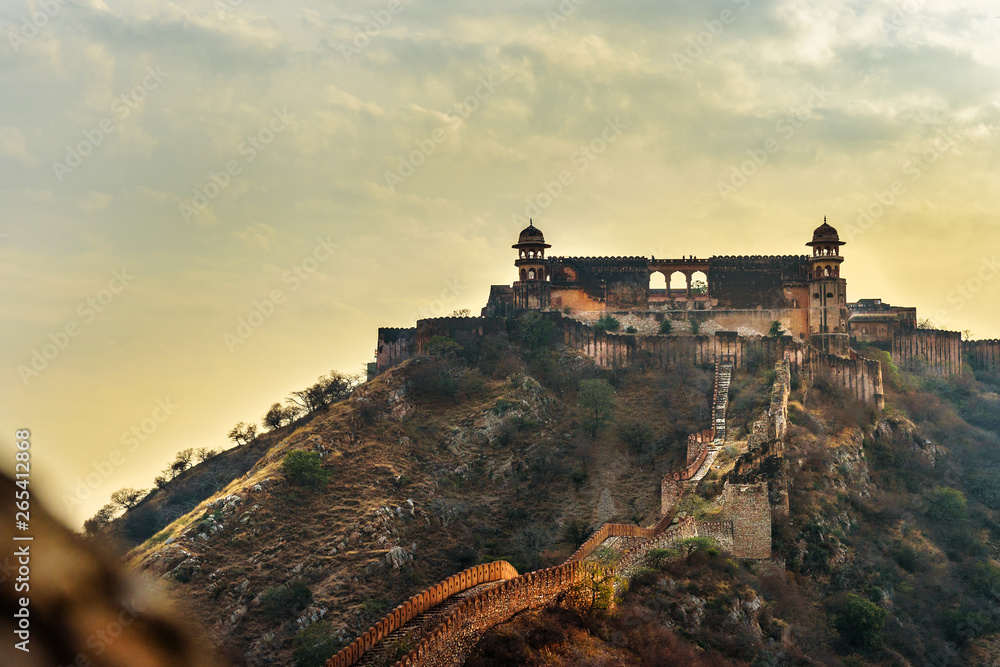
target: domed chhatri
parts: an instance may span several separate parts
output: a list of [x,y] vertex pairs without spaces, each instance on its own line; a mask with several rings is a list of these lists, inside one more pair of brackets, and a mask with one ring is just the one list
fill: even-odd
[[814,230],[812,242],[806,245],[812,246],[815,244],[830,244],[845,245],[845,242],[841,242],[837,230],[827,223],[825,215],[823,224]]
[[547,248],[552,247],[546,243],[542,231],[533,225],[533,221],[529,221],[529,226],[522,230],[519,235],[518,242],[512,247],[517,248],[523,244],[535,246],[541,245]]

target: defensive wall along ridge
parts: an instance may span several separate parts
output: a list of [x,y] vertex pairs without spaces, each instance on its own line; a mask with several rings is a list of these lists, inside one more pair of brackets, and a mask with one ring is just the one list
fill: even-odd
[[[598,366],[608,368],[642,365],[651,368],[664,368],[683,363],[710,364],[722,359],[730,360],[735,368],[744,368],[759,363],[774,363],[782,359],[788,360],[791,370],[813,379],[820,375],[829,375],[833,381],[846,388],[860,400],[884,406],[884,394],[881,367],[877,361],[857,356],[847,358],[825,353],[790,336],[765,337],[757,336],[741,336],[731,331],[719,331],[712,335],[687,336],[626,334],[605,332],[557,312],[541,313],[553,321],[561,332],[564,345],[594,359]],[[491,334],[514,335],[518,320],[499,317],[450,317],[419,320],[414,328],[380,328],[376,372],[380,373],[413,357],[425,353],[427,343],[436,335],[448,336],[463,344]],[[904,348],[918,350],[928,349],[924,346]]]
[[[581,583],[597,567],[611,574],[617,585],[626,580],[641,566],[651,550],[667,547],[681,539],[702,535],[713,537],[726,549],[740,558],[769,558],[771,554],[771,515],[766,481],[750,484],[725,484],[722,501],[727,519],[719,522],[699,522],[689,517],[673,523],[676,501],[669,509],[665,504],[660,520],[652,527],[608,523],[601,526],[561,565],[521,575],[506,560],[480,565],[452,576],[405,601],[327,662],[325,667],[348,667],[361,663],[379,642],[417,640],[416,644],[394,667],[444,667],[452,665],[474,646],[482,632],[527,609],[545,606]],[[789,362],[785,359],[777,364],[778,376],[771,393],[772,401],[765,415],[769,422],[768,432],[783,439],[787,413]],[[728,382],[722,387],[719,380],[732,360],[726,359],[717,364],[713,403],[712,428],[696,436],[706,443],[715,439],[718,422],[723,421],[727,397],[720,396],[721,391],[728,392]],[[431,628],[417,628],[416,620],[451,598],[481,586],[445,612]],[[606,566],[591,560],[598,548],[607,543],[617,553],[613,563]],[[686,469],[667,478],[690,477],[690,462]],[[620,538],[631,538],[622,550]]]

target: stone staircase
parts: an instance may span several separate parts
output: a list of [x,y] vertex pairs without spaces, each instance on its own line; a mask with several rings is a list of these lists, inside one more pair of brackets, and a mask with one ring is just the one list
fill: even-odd
[[707,455],[704,462],[695,474],[687,482],[690,486],[695,486],[706,476],[724,445],[726,437],[726,418],[729,396],[729,391],[733,370],[733,364],[728,361],[721,361],[716,364],[715,393],[712,418],[715,435],[712,442],[707,449]]

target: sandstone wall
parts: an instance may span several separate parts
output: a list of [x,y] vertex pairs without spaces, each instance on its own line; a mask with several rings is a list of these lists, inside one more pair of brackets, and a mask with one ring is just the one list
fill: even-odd
[[771,511],[767,483],[747,485],[731,484],[727,483],[724,488],[722,501],[725,515],[732,523],[732,554],[740,558],[750,558],[765,559],[771,557]]
[[416,328],[378,328],[376,367],[376,372],[380,374],[410,358],[415,354],[415,346]]
[[974,370],[980,370],[992,372],[1000,370],[1000,340],[993,339],[987,340],[967,341],[963,343],[963,349],[965,356]]
[[900,332],[893,338],[891,354],[894,362],[901,367],[919,360],[925,361],[932,370],[945,375],[962,374],[963,350],[960,332],[917,329],[912,331]]
[[434,586],[416,595],[397,607],[351,644],[325,663],[325,667],[348,667],[355,664],[373,645],[411,620],[455,594],[484,583],[510,579],[518,576],[517,572],[506,560],[475,566],[448,578]]

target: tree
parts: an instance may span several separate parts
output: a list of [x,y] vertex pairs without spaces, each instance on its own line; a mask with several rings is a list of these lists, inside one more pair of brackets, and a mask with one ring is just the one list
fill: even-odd
[[429,340],[425,349],[428,356],[437,359],[442,359],[455,357],[461,354],[464,350],[463,346],[449,336],[435,335]]
[[193,448],[188,448],[178,452],[170,467],[175,476],[191,467],[193,460],[195,456],[195,452]]
[[652,427],[648,422],[642,421],[630,421],[620,426],[618,430],[619,437],[629,448],[636,456],[641,456],[653,441],[654,435]]
[[877,648],[881,642],[881,634],[888,614],[886,610],[872,602],[854,594],[848,594],[843,608],[835,620],[835,626],[842,639],[850,645],[868,649]]
[[691,295],[706,295],[708,292],[708,287],[707,283],[703,280],[698,279],[691,282]]
[[322,467],[321,459],[318,453],[297,450],[288,453],[282,461],[282,468],[289,482],[296,486],[308,488],[319,491],[326,485],[331,473]]
[[587,611],[610,609],[614,603],[615,593],[615,585],[618,580],[612,569],[604,566],[600,563],[591,561],[581,563],[581,580],[570,589],[571,596],[580,608]]
[[605,379],[589,379],[580,381],[578,388],[578,403],[585,410],[584,428],[590,432],[592,438],[596,436],[598,430],[603,427],[610,417],[615,405],[615,391]]
[[927,318],[920,318],[917,323],[917,329],[930,330],[938,330],[939,328],[934,321]]
[[206,447],[201,447],[195,450],[195,455],[199,463],[202,463],[214,457],[219,453],[219,449],[210,449]]
[[518,335],[525,349],[533,356],[551,347],[555,339],[556,333],[556,326],[551,320],[536,312],[528,312],[521,317],[518,326]]
[[115,503],[108,503],[98,510],[96,514],[91,518],[86,520],[83,525],[86,535],[93,536],[109,525],[117,513],[119,508]]
[[700,331],[700,324],[696,319],[691,319],[689,323],[691,333],[694,335],[699,335]]
[[464,309],[459,309],[455,310],[451,313],[450,317],[470,317],[471,313],[470,309],[466,308],[462,308]]
[[111,505],[127,511],[133,507],[147,494],[147,490],[127,487],[118,490],[110,495]]
[[660,322],[659,329],[659,335],[668,335],[672,333],[673,329],[673,324],[671,320],[666,318]]
[[257,428],[255,424],[249,424],[242,422],[238,422],[228,434],[229,439],[238,445],[245,445],[250,443],[256,438]]
[[262,424],[270,430],[273,430],[292,422],[301,413],[302,409],[299,405],[291,404],[284,406],[280,403],[275,402],[269,409],[262,419]]
[[619,330],[621,325],[619,320],[618,320],[609,314],[603,314],[598,320],[594,326],[594,328],[600,331],[608,331],[613,332]]
[[155,485],[158,489],[162,489],[168,484],[169,480],[165,473],[155,477],[154,482]]
[[951,523],[959,522],[965,519],[967,515],[967,503],[965,495],[960,491],[954,488],[938,486],[929,492],[926,499],[926,513],[930,518]]
[[776,320],[771,323],[767,336],[772,337],[779,337],[783,335],[782,325],[781,325],[780,321]]
[[335,401],[347,398],[360,379],[356,376],[349,376],[337,371],[332,371],[326,376],[320,376],[315,384],[303,390],[293,392],[288,398],[289,402],[296,405],[307,413],[311,413]]

